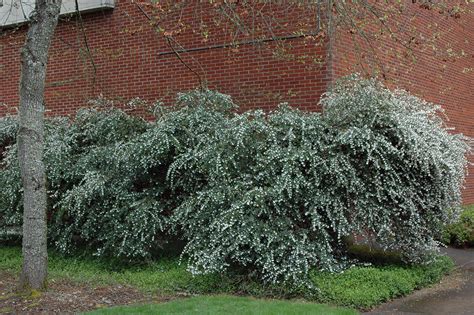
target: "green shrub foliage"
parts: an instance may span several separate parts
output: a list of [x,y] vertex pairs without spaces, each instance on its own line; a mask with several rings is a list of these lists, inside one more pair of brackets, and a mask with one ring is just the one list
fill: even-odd
[[458,219],[454,222],[445,226],[443,233],[443,243],[451,245],[458,247],[474,247],[474,205],[465,208]]
[[353,225],[359,231],[364,230],[375,236],[380,243],[391,249],[401,250],[407,261],[423,261],[436,247],[435,239],[440,234],[442,225],[449,220],[449,208],[459,209],[461,190],[467,165],[466,155],[471,153],[471,140],[459,134],[452,134],[442,119],[442,108],[426,102],[403,91],[390,91],[374,81],[360,80],[356,77],[342,82],[322,100],[325,112],[323,116],[330,126],[336,129],[337,135],[332,143],[338,165],[334,171],[339,170],[336,182],[338,196],[344,200],[344,206],[352,209]]
[[[195,91],[178,96],[177,106],[172,109],[156,105],[154,122],[148,122],[111,106],[80,110],[74,120],[54,119],[47,121],[45,161],[47,165],[50,206],[48,212],[50,241],[59,250],[67,254],[83,244],[101,254],[136,260],[150,258],[173,237],[180,237],[186,242],[182,254],[193,274],[225,271],[230,267],[238,267],[269,282],[287,281],[299,284],[306,279],[310,269],[335,270],[343,268],[347,250],[343,240],[351,234],[368,234],[386,249],[399,251],[404,260],[410,262],[428,262],[435,251],[441,227],[450,217],[450,209],[458,209],[470,148],[469,139],[449,131],[440,116],[441,108],[401,91],[392,92],[375,81],[352,76],[343,80],[322,98],[323,113],[304,112],[282,105],[270,114],[259,110],[237,113],[230,97],[213,91]],[[0,142],[7,144],[0,172],[0,228],[21,224],[21,191],[14,139],[16,124],[14,117],[0,118]]]

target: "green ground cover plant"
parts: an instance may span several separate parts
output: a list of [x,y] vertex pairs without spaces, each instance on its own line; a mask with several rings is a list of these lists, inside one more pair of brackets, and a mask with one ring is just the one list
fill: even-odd
[[[446,128],[440,108],[402,91],[390,91],[377,82],[354,76],[342,80],[321,99],[322,113],[300,111],[283,104],[271,113],[258,110],[239,112],[230,97],[213,91],[194,91],[179,95],[176,106],[169,109],[158,105],[153,107],[155,121],[147,121],[129,114],[110,102],[99,99],[91,108],[80,110],[74,119],[54,118],[47,121],[45,159],[47,169],[49,198],[48,219],[50,245],[62,254],[74,256],[85,250],[97,256],[112,258],[131,264],[151,264],[171,249],[175,249],[189,272],[195,276],[233,273],[236,277],[257,279],[269,287],[287,286],[297,290],[313,286],[310,272],[340,272],[354,265],[346,239],[355,234],[369,234],[382,249],[398,253],[401,261],[410,264],[427,264],[436,260],[438,243],[443,226],[459,208],[468,155],[471,151],[469,139]],[[15,143],[16,117],[0,118],[0,141],[5,149],[0,164],[0,230],[7,234],[12,227],[21,225],[21,204],[22,194]]]
[[474,205],[470,205],[465,207],[459,217],[456,221],[446,226],[443,232],[443,242],[446,244],[458,247],[474,247]]
[[454,265],[448,257],[440,257],[434,262],[428,265],[422,266],[412,266],[394,265],[388,264],[381,266],[377,265],[351,268],[339,274],[333,274],[326,272],[311,272],[311,280],[320,291],[318,301],[322,302],[353,307],[360,309],[369,309],[379,304],[395,298],[407,295],[418,289],[431,285],[440,281],[444,275],[451,271]]
[[[256,278],[229,273],[217,274],[193,275],[187,271],[185,264],[180,264],[177,257],[163,258],[146,266],[136,266],[124,265],[109,259],[86,256],[82,257],[66,257],[50,251],[49,270],[50,280],[68,279],[73,281],[89,283],[95,285],[126,284],[147,292],[168,296],[185,293],[190,294],[230,294],[245,295],[263,298],[278,298],[282,299],[303,298],[308,301],[362,309],[368,309],[388,300],[411,293],[415,290],[437,282],[453,268],[453,262],[447,257],[441,257],[431,264],[420,266],[410,266],[392,262],[381,265],[358,265],[339,273],[324,272],[313,269],[310,273],[310,281],[317,290],[304,286],[296,288],[280,284],[263,284]],[[0,272],[19,273],[21,264],[21,248],[13,246],[1,246],[0,251]]]

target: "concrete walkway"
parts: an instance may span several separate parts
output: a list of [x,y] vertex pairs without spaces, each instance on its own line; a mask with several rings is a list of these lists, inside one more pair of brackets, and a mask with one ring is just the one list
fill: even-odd
[[456,264],[457,268],[452,274],[443,279],[441,283],[429,288],[420,290],[409,296],[392,301],[382,305],[374,310],[365,314],[404,314],[463,315],[474,314],[474,249],[463,250],[450,248],[442,249],[443,252],[452,257]]

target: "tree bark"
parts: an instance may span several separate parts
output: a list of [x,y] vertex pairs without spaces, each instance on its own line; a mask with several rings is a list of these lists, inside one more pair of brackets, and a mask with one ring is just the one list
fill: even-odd
[[19,109],[18,153],[23,187],[24,206],[23,219],[23,260],[22,273],[20,279],[20,288],[28,290],[42,290],[46,288],[47,266],[47,233],[46,210],[47,202],[45,169],[43,161],[44,113],[44,95],[46,71],[50,44],[57,24],[62,0],[35,0],[35,10],[30,18],[30,23],[25,43],[22,49],[21,54],[20,100]]

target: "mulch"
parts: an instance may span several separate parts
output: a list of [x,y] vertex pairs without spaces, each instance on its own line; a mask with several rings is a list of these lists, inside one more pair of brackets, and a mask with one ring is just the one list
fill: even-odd
[[97,286],[90,284],[73,282],[66,280],[53,280],[49,282],[47,291],[42,293],[35,297],[23,294],[17,292],[17,288],[18,278],[8,273],[0,272],[0,314],[61,314],[76,313],[92,310],[99,308],[121,305],[158,302],[163,302],[171,299],[166,297],[148,295],[134,288],[121,285]]

